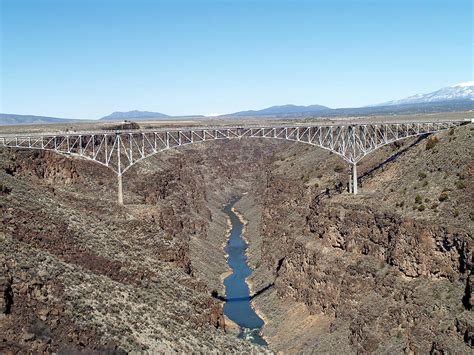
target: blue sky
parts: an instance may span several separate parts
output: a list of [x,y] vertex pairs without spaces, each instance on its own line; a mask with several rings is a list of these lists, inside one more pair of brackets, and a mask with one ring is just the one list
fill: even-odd
[[156,111],[174,115],[225,113],[280,104],[320,104],[332,107],[351,107],[373,104],[432,90],[473,79],[473,10],[471,0],[286,0],[193,0],[156,1],[146,0],[1,0],[1,73],[0,112],[78,118],[98,118],[114,111],[143,110]]

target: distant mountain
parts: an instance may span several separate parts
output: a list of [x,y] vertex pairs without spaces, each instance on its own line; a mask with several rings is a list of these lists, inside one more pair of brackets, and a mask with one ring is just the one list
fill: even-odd
[[240,113],[220,116],[223,120],[227,117],[249,117],[256,116],[262,119],[268,119],[285,117],[292,118],[300,118],[333,117],[349,117],[372,116],[384,116],[404,114],[421,114],[447,112],[458,112],[474,110],[474,100],[470,99],[453,100],[406,104],[373,106],[365,107],[344,108],[330,109],[325,109],[317,111],[281,114],[258,114],[252,113],[260,111],[244,111],[246,114]]
[[114,112],[107,116],[101,118],[100,120],[107,120],[109,121],[118,120],[135,119],[133,120],[156,119],[168,118],[172,117],[162,113],[157,112],[141,111],[133,110],[135,111],[121,112]]
[[422,114],[448,112],[456,112],[469,111],[474,109],[474,101],[470,99],[453,100],[418,103],[390,105],[385,105],[365,107],[347,108],[340,108],[314,115],[312,116],[337,117],[347,117],[370,116],[383,116],[405,114]]
[[[440,89],[431,93],[414,95],[403,99],[391,101],[377,105],[362,107],[332,109],[321,105],[299,106],[290,104],[270,107],[260,110],[250,110],[217,116],[221,119],[228,117],[258,117],[262,119],[279,117],[294,118],[325,117],[349,117],[382,115],[415,114],[443,112],[474,111],[474,81],[469,81]],[[170,116],[162,113],[136,110],[127,112],[115,112],[99,119],[103,121],[118,121],[129,120],[133,121],[148,120],[187,120],[202,119],[207,117],[197,115],[189,116]],[[9,114],[0,114],[0,125],[39,124],[77,122],[82,120],[41,116]]]
[[261,110],[251,110],[238,112],[226,115],[227,116],[279,116],[299,114],[306,114],[324,111],[331,110],[330,108],[320,105],[300,106],[289,104],[285,105],[269,107]]
[[7,114],[0,113],[0,125],[8,125],[31,124],[40,124],[57,123],[61,123],[76,122],[81,120],[61,118],[42,116],[29,115]]
[[376,106],[384,106],[412,104],[429,103],[445,101],[460,100],[474,100],[474,81],[470,81],[462,83],[443,88],[436,91],[424,94],[419,94],[408,97],[403,99],[390,101]]
[[446,87],[430,93],[411,96],[404,99],[391,101],[377,105],[351,108],[341,108],[333,109],[320,105],[300,106],[292,105],[274,106],[260,110],[251,110],[238,112],[220,116],[223,117],[250,117],[254,116],[265,117],[313,117],[362,116],[407,114],[467,111],[474,109],[474,81],[470,81]]

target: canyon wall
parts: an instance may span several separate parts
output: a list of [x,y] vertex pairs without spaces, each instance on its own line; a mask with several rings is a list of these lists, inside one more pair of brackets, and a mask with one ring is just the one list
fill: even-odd
[[[247,218],[246,237],[250,242],[248,253],[250,266],[256,270],[250,281],[254,305],[265,320],[264,334],[272,351],[284,351],[364,353],[469,352],[473,347],[472,290],[473,170],[471,129],[469,125],[441,135],[435,147],[427,149],[425,142],[412,140],[388,146],[365,158],[360,164],[361,194],[355,197],[344,192],[350,170],[337,156],[313,147],[286,142],[245,139],[184,147],[146,159],[124,175],[125,208],[116,204],[116,176],[90,162],[62,157],[53,153],[5,150],[0,153],[0,208],[2,219],[0,292],[2,350],[43,351],[73,350],[122,352],[134,350],[159,351],[202,351],[251,352],[257,349],[226,332],[221,301],[210,295],[223,295],[222,277],[228,270],[224,254],[226,219],[221,206],[233,195],[243,196],[235,207]],[[399,158],[384,164],[385,159],[401,151]]]
[[[258,290],[273,280],[274,286],[254,300],[254,304],[266,316],[267,324],[264,329],[274,349],[288,351],[333,352],[336,345],[342,352],[361,353],[428,353],[470,353],[474,345],[472,306],[472,212],[474,200],[467,198],[466,186],[472,186],[472,131],[467,127],[463,127],[442,136],[436,152],[427,151],[424,141],[387,165],[373,166],[374,158],[360,170],[362,174],[375,168],[375,172],[364,177],[361,196],[352,196],[328,185],[308,184],[294,176],[288,176],[279,168],[273,170],[265,189],[260,226],[262,241],[262,263],[252,278]],[[311,315],[321,317],[314,325],[302,327],[297,337],[291,332],[286,336],[277,330],[281,326],[273,321],[282,318],[278,315],[287,310],[281,298],[293,306],[303,303],[308,313],[297,319],[287,318],[295,328],[307,322]],[[304,174],[304,164],[297,155],[285,164]],[[392,147],[378,153],[379,162],[391,154]],[[306,344],[302,344],[300,338],[312,332],[318,335],[305,337]],[[420,169],[432,175],[428,183]],[[421,203],[432,206],[426,213]],[[329,320],[330,324],[324,332],[320,330]],[[402,190],[398,187],[402,179],[406,179]],[[449,202],[440,196],[449,193]],[[456,160],[447,159],[451,154]]]

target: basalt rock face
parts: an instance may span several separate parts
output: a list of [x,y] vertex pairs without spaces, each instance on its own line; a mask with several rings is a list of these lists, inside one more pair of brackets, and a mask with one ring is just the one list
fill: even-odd
[[375,214],[368,208],[354,209],[328,203],[311,206],[308,218],[309,233],[307,237],[294,241],[287,252],[275,284],[278,294],[282,297],[290,297],[307,305],[309,311],[314,314],[323,313],[334,318],[331,332],[342,332],[348,324],[349,330],[348,340],[355,352],[398,351],[411,350],[417,352],[429,352],[433,346],[446,352],[467,352],[471,343],[470,322],[466,317],[466,311],[463,306],[464,286],[472,269],[472,236],[465,230],[439,226],[434,227],[418,221],[401,221],[394,215]]
[[134,351],[169,352],[212,351],[246,352],[256,350],[253,346],[225,333],[225,324],[221,303],[213,299],[205,282],[194,277],[190,254],[190,238],[205,238],[211,214],[206,205],[205,185],[201,176],[184,163],[184,157],[170,158],[172,162],[140,174],[131,172],[126,181],[126,196],[132,204],[124,209],[115,203],[115,175],[86,161],[69,159],[47,152],[21,151],[2,151],[0,155],[0,176],[3,192],[0,196],[0,269],[0,318],[0,352],[13,351],[115,353]]
[[200,234],[205,234],[207,226],[210,220],[210,212],[206,204],[207,196],[202,174],[194,168],[191,162],[187,164],[185,160],[191,158],[181,156],[169,159],[169,163],[172,169],[158,172],[137,177],[137,183],[131,188],[142,195],[146,204],[160,206],[160,212],[158,216],[154,216],[155,219],[164,230],[172,235],[183,234],[181,235]]
[[[280,299],[290,299],[304,304],[311,315],[323,315],[331,320],[328,331],[305,344],[292,344],[294,338],[282,339],[270,339],[277,347],[284,343],[291,344],[282,348],[320,353],[333,353],[335,345],[349,353],[470,353],[473,349],[472,283],[473,255],[472,221],[469,212],[474,207],[463,184],[472,185],[474,177],[469,173],[473,158],[467,149],[472,135],[466,127],[451,135],[457,138],[456,151],[452,152],[452,137],[445,136],[440,139],[440,148],[427,159],[424,144],[415,147],[399,159],[371,174],[364,182],[361,197],[337,192],[337,184],[313,186],[294,176],[287,176],[279,170],[273,170],[268,176],[263,199],[261,228],[262,244],[262,269],[270,269],[273,273],[275,291]],[[279,328],[271,322],[282,310],[276,311],[264,306],[267,300],[271,301],[271,293],[263,293],[255,303],[264,310],[267,321],[266,327]],[[435,164],[448,164],[446,153],[458,157],[451,168]],[[304,165],[297,156],[287,163],[298,171],[298,164]],[[428,212],[419,207],[419,200],[432,206]],[[429,182],[424,181],[426,175],[419,170],[432,172],[433,176]],[[437,199],[444,192],[449,195],[450,203],[444,204],[444,198]],[[361,174],[374,168],[368,164],[361,168]],[[413,170],[414,179],[400,175]],[[404,178],[405,188],[398,187]],[[307,330],[302,326],[300,336]]]
[[63,305],[61,300],[67,297],[61,284],[54,277],[58,275],[51,275],[47,270],[38,270],[31,264],[16,263],[12,265],[8,262],[3,267],[3,273],[9,280],[3,284],[4,292],[4,315],[0,327],[2,343],[0,349],[14,351],[24,351],[28,349],[41,352],[46,352],[56,349],[63,352],[80,351],[123,353],[113,341],[105,342],[98,341],[101,332],[97,329],[81,327],[71,321],[68,308]]
[[39,179],[52,183],[58,183],[71,184],[79,181],[80,179],[75,165],[72,160],[48,151],[41,151],[22,151],[12,152],[10,156],[10,160],[4,168],[5,172],[13,176],[23,176],[32,175]]
[[338,204],[333,206],[329,203],[322,205],[316,202],[310,206],[310,212],[307,218],[309,232],[322,240],[323,245],[334,248],[338,248],[352,253],[371,256],[397,268],[407,277],[426,276],[432,278],[447,278],[452,281],[456,280],[467,271],[472,269],[472,235],[464,229],[451,226],[433,225],[422,221],[402,219],[394,213],[384,212],[375,212],[367,206],[360,206],[355,210],[353,206]]

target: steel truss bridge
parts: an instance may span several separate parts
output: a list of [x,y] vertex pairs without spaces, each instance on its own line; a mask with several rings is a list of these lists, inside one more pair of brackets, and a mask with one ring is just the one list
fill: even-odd
[[464,121],[438,121],[436,122],[414,122],[355,124],[351,123],[330,125],[313,123],[306,125],[270,126],[210,127],[199,127],[164,129],[128,130],[81,132],[72,132],[21,134],[0,136],[0,147],[47,150],[70,156],[83,158],[105,166],[115,172],[118,177],[118,202],[123,205],[122,175],[137,163],[162,151],[195,143],[225,139],[260,138],[280,139],[308,144],[322,148],[336,154],[352,166],[349,191],[357,195],[357,163],[368,154],[385,145],[407,138],[443,131],[468,122]]

